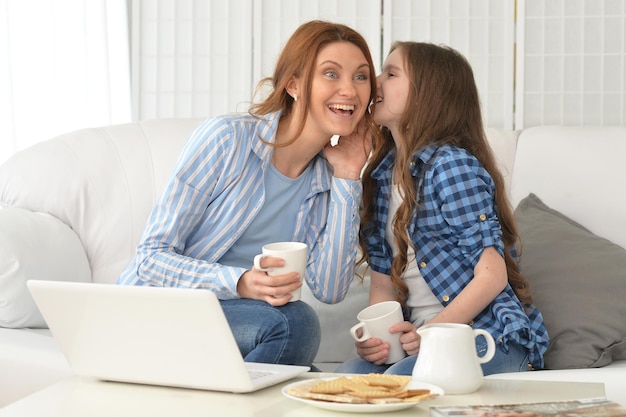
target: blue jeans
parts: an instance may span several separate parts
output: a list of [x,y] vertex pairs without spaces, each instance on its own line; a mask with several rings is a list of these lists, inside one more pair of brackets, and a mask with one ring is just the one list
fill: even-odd
[[301,301],[290,302],[280,307],[275,307],[263,301],[248,299],[221,300],[221,305],[243,357],[246,362],[274,363],[285,364],[311,366],[319,348],[321,333],[319,320],[314,310],[307,304]]
[[[514,343],[508,345],[508,352],[505,352],[500,345],[496,344],[496,352],[493,358],[488,362],[481,365],[484,375],[509,372],[519,372],[528,370],[528,354],[525,348]],[[401,375],[412,375],[413,368],[417,359],[417,355],[413,355],[405,358],[394,364],[388,365],[376,365],[360,357],[354,358],[347,361],[340,365],[335,371],[339,373],[353,373],[357,374],[382,373]],[[478,355],[482,356],[487,349],[486,343],[482,337],[478,337],[476,344]]]

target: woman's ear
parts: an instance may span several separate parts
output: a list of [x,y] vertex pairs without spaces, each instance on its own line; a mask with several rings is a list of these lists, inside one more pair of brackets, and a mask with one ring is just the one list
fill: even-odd
[[298,80],[294,77],[292,77],[287,84],[285,88],[286,92],[297,102],[300,97],[300,91],[298,87]]

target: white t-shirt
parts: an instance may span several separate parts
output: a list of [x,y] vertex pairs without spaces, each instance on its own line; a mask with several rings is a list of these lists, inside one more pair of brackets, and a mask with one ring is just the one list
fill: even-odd
[[[415,254],[413,248],[409,246],[407,255],[408,263],[402,278],[408,287],[409,293],[407,301],[407,306],[410,312],[410,321],[414,326],[419,327],[425,322],[429,320],[440,312],[444,308],[431,291],[420,272],[415,259]],[[398,250],[393,235],[393,219],[397,210],[401,203],[402,199],[400,190],[398,186],[394,186],[390,197],[389,214],[385,232],[385,237],[395,256]]]

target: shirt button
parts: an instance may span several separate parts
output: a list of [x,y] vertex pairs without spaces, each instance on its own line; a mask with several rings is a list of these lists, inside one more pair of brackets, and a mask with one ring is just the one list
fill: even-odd
[[480,214],[479,218],[481,221],[485,221],[486,219],[486,215],[484,214]]
[[413,161],[411,161],[410,164],[411,167],[415,167],[416,163]]
[[500,336],[498,339],[498,343],[502,344],[503,342],[503,336]]
[[442,298],[443,302],[448,302],[450,298],[448,295],[444,295]]
[[468,324],[469,326],[473,326],[474,322],[472,319]]
[[425,268],[427,264],[423,261],[422,262],[421,261],[419,265],[420,267],[421,268]]

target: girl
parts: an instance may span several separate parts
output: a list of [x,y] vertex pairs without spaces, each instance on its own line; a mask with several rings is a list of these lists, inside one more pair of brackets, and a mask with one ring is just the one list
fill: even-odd
[[[484,374],[527,370],[530,365],[541,369],[549,339],[541,315],[533,305],[526,280],[520,275],[515,248],[518,239],[513,214],[506,197],[503,179],[497,168],[484,134],[478,94],[470,65],[463,56],[451,49],[426,43],[400,42],[393,45],[378,79],[374,119],[382,128],[382,136],[374,146],[374,153],[363,176],[364,198],[361,225],[361,247],[371,270],[370,304],[396,299],[404,306],[406,320],[391,327],[391,333],[402,333],[400,340],[408,357],[392,365],[384,365],[390,347],[379,339],[370,339],[356,344],[359,357],[346,362],[336,371],[358,373],[381,372],[410,375],[421,344],[415,329],[423,324],[442,322],[468,323],[475,328],[484,328],[494,337],[497,346],[495,358],[483,365]],[[486,350],[486,342],[477,342],[478,353]]]

